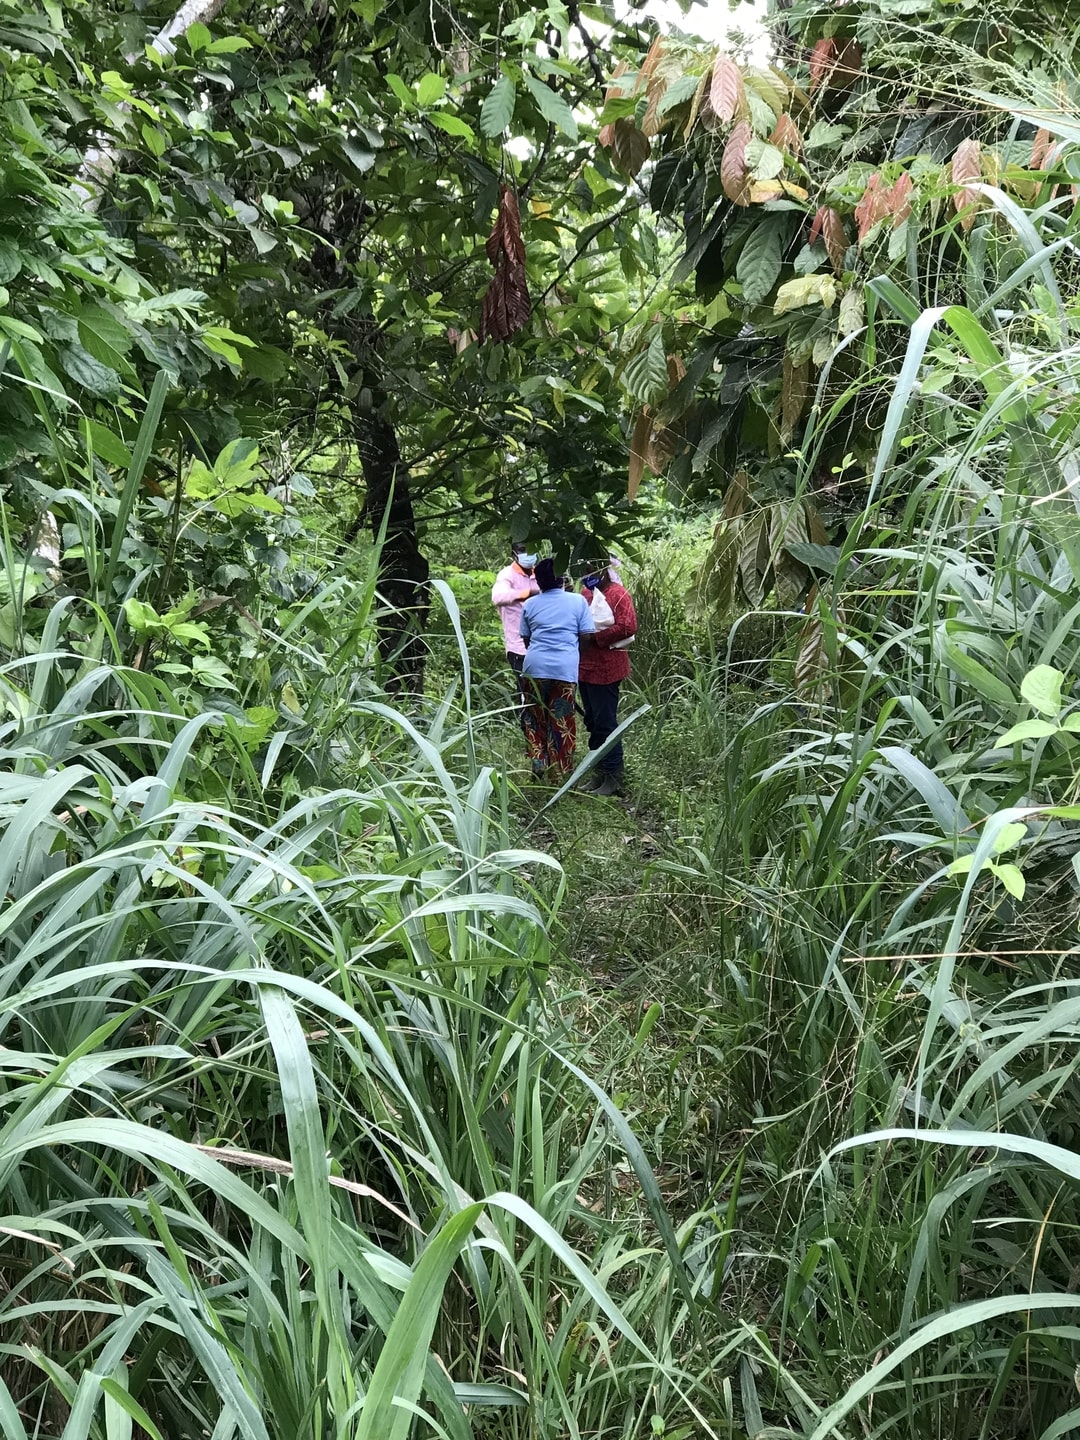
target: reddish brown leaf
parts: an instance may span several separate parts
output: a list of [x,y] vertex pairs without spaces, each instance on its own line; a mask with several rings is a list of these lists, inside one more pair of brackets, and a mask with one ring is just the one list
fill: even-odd
[[603,148],[610,148],[614,140],[615,126],[613,122],[601,127],[598,133],[598,143]]
[[663,37],[658,34],[653,40],[640,68],[638,85],[634,88],[639,88],[641,84],[651,85],[663,51]]
[[911,199],[914,189],[910,174],[903,172],[888,193],[888,200],[889,210],[892,215],[894,228],[898,227],[911,214]]
[[745,112],[745,92],[742,74],[738,66],[727,57],[719,56],[714,63],[709,94],[711,108],[718,118],[725,123],[731,123]]
[[825,218],[829,212],[828,207],[821,206],[817,211],[812,223],[809,235],[809,244],[813,245],[821,234]]
[[648,159],[650,151],[650,141],[630,118],[619,118],[615,123],[611,151],[613,161],[617,168],[629,178],[634,178]]
[[633,502],[637,494],[644,471],[647,451],[652,430],[651,412],[646,408],[639,413],[632,432],[630,450],[628,473],[627,500]]
[[667,365],[669,381],[669,389],[674,390],[686,375],[686,367],[679,355],[667,355]]
[[974,208],[979,198],[978,192],[965,183],[981,178],[981,147],[978,139],[968,138],[960,143],[953,157],[951,165],[951,176],[954,184],[958,187],[952,198],[964,230],[970,229],[975,217]]
[[721,157],[720,174],[722,187],[729,200],[736,205],[745,206],[749,204],[750,174],[746,161],[746,149],[753,135],[748,123],[743,121],[736,125],[728,139]]
[[[613,83],[608,86],[605,95],[605,104],[613,99],[622,97],[626,92],[622,86]],[[612,73],[612,82],[616,81],[629,71],[629,64],[625,61],[620,61]],[[638,88],[637,82],[634,89]]]
[[808,362],[794,363],[790,353],[784,354],[781,402],[781,438],[789,444],[796,426],[803,413],[809,394],[809,381],[810,367]]
[[500,191],[499,208],[495,224],[485,246],[488,257],[495,268],[495,273],[484,296],[478,333],[480,341],[489,338],[496,343],[505,342],[527,323],[531,309],[525,271],[525,249],[521,231],[520,214],[516,194],[504,184]]
[[702,77],[694,96],[691,106],[690,114],[684,132],[684,140],[689,139],[703,107],[708,97],[710,81],[710,76],[707,71]]
[[810,87],[812,91],[828,79],[836,63],[837,47],[835,39],[825,38],[818,41],[812,49],[810,61]]
[[745,469],[741,468],[732,476],[725,493],[722,513],[724,519],[730,521],[738,518],[744,514],[749,498],[749,476]]
[[835,62],[826,78],[830,87],[848,87],[861,75],[863,54],[861,45],[857,40],[849,39],[841,44],[837,51]]
[[800,156],[803,149],[803,141],[801,133],[790,116],[785,113],[780,115],[774,130],[768,142],[792,156]]
[[835,273],[839,275],[843,273],[845,256],[848,248],[848,240],[843,221],[836,209],[826,207],[823,215],[822,232],[825,246]]
[[656,83],[651,84],[646,110],[641,122],[641,132],[646,138],[650,139],[658,134],[662,127],[664,117],[659,115],[659,106],[667,87],[665,82],[661,79]]
[[880,172],[875,172],[871,177],[862,197],[856,207],[854,213],[857,225],[858,238],[860,243],[879,220],[890,214],[890,191],[882,185]]
[[651,472],[657,476],[663,475],[668,465],[685,440],[681,426],[657,424],[653,428],[646,454],[646,461]]
[[1051,139],[1049,131],[1045,129],[1039,129],[1033,139],[1030,168],[1039,170],[1043,168],[1050,147]]

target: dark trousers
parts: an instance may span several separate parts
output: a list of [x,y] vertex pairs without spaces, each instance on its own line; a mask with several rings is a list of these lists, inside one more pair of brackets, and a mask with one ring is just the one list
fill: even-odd
[[524,656],[514,652],[506,651],[506,658],[515,677],[515,684],[514,701],[518,709],[518,719],[524,729],[524,703],[520,690],[520,680],[523,670]]
[[[589,736],[589,750],[599,749],[618,725],[618,708],[620,681],[607,684],[596,684],[580,682],[579,689],[585,723]],[[623,746],[620,740],[601,760],[600,765],[603,771],[621,773],[624,768]]]

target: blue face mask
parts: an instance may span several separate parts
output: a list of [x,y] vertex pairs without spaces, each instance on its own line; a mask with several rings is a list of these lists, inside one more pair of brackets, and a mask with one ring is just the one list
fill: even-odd
[[585,587],[591,591],[599,587],[601,583],[602,577],[598,575],[591,575],[585,578],[584,583]]

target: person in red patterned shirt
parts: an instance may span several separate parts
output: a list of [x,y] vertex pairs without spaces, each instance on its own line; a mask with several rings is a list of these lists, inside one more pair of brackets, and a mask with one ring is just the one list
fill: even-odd
[[[595,595],[602,595],[613,615],[613,623],[598,629],[590,644],[581,654],[579,670],[579,692],[591,749],[599,749],[618,726],[618,707],[621,682],[629,677],[631,667],[627,647],[637,632],[637,617],[631,596],[618,580],[618,562],[612,558],[607,566],[585,577],[582,592],[592,605]],[[620,740],[604,755],[597,768],[589,772],[584,785],[599,796],[614,796],[622,793],[624,785],[624,756]]]

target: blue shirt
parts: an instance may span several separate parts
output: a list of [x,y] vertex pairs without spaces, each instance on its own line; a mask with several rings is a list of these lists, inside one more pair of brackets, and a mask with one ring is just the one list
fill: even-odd
[[577,683],[579,667],[579,635],[596,632],[588,602],[580,595],[558,589],[542,593],[527,600],[522,608],[520,632],[522,639],[528,641],[522,673],[533,678]]

